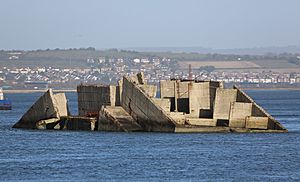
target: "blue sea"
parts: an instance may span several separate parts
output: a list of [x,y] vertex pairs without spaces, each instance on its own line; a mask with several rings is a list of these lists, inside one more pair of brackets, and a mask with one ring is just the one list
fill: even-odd
[[[290,133],[271,133],[239,134],[235,133],[187,134],[157,133],[127,133],[105,132],[47,131],[13,129],[12,127],[42,93],[18,94],[5,94],[13,103],[13,111],[0,111],[0,181],[300,181],[300,91],[276,91],[247,91],[253,98],[288,129]],[[71,114],[77,114],[77,93],[67,93]]]

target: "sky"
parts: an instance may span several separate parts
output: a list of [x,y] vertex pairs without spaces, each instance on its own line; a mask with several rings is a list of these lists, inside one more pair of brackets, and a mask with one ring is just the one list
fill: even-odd
[[220,49],[300,45],[300,0],[294,0],[0,0],[0,49],[8,50],[13,49],[22,49],[26,50],[41,49],[94,47],[98,49],[113,48],[144,47],[200,47]]

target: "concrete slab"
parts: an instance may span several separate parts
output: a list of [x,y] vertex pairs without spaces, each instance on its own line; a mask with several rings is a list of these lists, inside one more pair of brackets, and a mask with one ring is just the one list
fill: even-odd
[[216,91],[216,96],[214,104],[213,118],[216,119],[229,120],[230,110],[231,103],[236,101],[237,95],[237,90],[235,89],[229,89],[217,88]]
[[139,85],[139,86],[149,97],[154,98],[156,97],[157,91],[157,86],[153,85]]
[[128,132],[139,131],[143,131],[142,127],[136,122],[134,120],[122,107],[117,107],[107,106],[101,108],[98,121],[98,130],[101,131],[123,131]]
[[264,130],[268,129],[269,123],[269,118],[267,117],[260,117],[248,116],[250,117],[246,117],[246,128],[253,129],[266,129]]
[[160,83],[160,94],[161,98],[170,98],[175,97],[175,81],[167,80],[161,80]]
[[184,125],[186,121],[186,114],[182,112],[171,112],[167,114],[176,122],[176,124],[180,125]]
[[172,118],[168,116],[166,111],[159,106],[155,104],[155,101],[151,98],[140,88],[138,84],[133,81],[130,77],[125,76],[123,79],[122,103],[122,106],[126,112],[128,112],[133,118],[135,120],[147,131],[173,131],[176,123]]
[[189,114],[191,117],[195,117],[199,118],[200,116],[200,110],[203,109],[209,110],[211,109],[210,94],[210,84],[209,82],[205,82],[199,83],[190,82],[188,86],[189,92],[188,90],[189,96],[189,110],[190,110]]
[[252,103],[233,102],[232,102],[231,105],[230,112],[229,127],[236,128],[245,128],[246,122],[246,117],[251,116],[252,110]]
[[68,108],[67,101],[66,97],[64,93],[56,93],[58,94],[54,94],[54,100],[56,107],[58,111],[57,111],[60,117],[61,116],[67,116],[69,115],[68,111],[69,113]]
[[186,121],[188,124],[198,126],[216,126],[216,120],[212,119],[198,118],[187,118]]
[[117,94],[116,93],[116,86],[96,85],[80,85],[77,87],[78,99],[78,106],[79,116],[88,116],[97,117],[100,110],[103,105],[114,106],[116,105],[116,102],[120,102],[120,99],[116,99]]
[[184,126],[177,126],[175,129],[175,133],[227,133],[231,132],[229,128],[230,127],[217,127],[201,126],[196,126],[186,125]]
[[56,125],[57,125],[60,120],[61,119],[55,118],[50,118],[52,119],[41,120],[36,123],[36,129],[43,130],[49,129],[53,129],[55,126]]
[[156,105],[160,106],[164,111],[169,112],[171,111],[171,101],[170,99],[154,98],[153,97],[153,101],[154,101]]

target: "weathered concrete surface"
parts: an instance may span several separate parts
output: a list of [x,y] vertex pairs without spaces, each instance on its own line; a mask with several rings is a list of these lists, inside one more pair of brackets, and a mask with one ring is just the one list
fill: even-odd
[[188,98],[188,84],[191,82],[187,81],[182,82],[179,80],[161,80],[160,84],[161,98],[168,98],[172,97],[181,98]]
[[271,128],[271,127],[269,123],[269,118],[267,117],[260,117],[250,116],[246,118],[246,128],[251,129],[265,129],[265,130],[269,128]]
[[232,102],[231,104],[230,111],[229,127],[238,128],[245,128],[246,122],[246,117],[251,116],[252,110],[252,103],[233,102]]
[[154,98],[152,98],[156,105],[160,106],[164,111],[169,112],[171,111],[171,103],[170,99]]
[[153,85],[140,85],[140,87],[144,92],[145,93],[151,98],[155,98],[157,93],[157,86]]
[[161,98],[168,98],[175,97],[175,81],[171,80],[173,81],[169,80],[161,80],[160,83],[160,92]]
[[186,114],[182,112],[170,112],[166,114],[173,119],[176,123],[180,125],[184,125],[186,121]]
[[217,88],[216,92],[216,96],[215,100],[213,118],[216,119],[229,120],[230,111],[231,103],[236,101],[237,95],[237,90],[235,89],[227,89]]
[[117,95],[116,90],[116,86],[96,85],[80,85],[77,87],[78,97],[78,106],[79,116],[92,116],[97,117],[99,112],[99,111],[103,105],[106,106],[114,106],[116,105],[116,101],[120,103],[120,98],[116,99],[116,96],[120,94],[118,93]]
[[56,122],[56,120],[59,120],[61,116],[65,116],[68,115],[67,101],[64,94],[60,94],[54,95],[51,89],[50,89],[42,95],[31,107],[22,117],[13,127],[15,128],[19,128],[36,129],[38,125],[36,125],[40,120],[42,124],[43,122],[42,120],[49,120],[44,122],[49,123],[51,121]]
[[201,126],[196,126],[186,125],[184,126],[177,126],[175,129],[175,133],[224,133],[231,132],[230,128],[228,127],[217,127]]
[[175,83],[175,98],[188,98],[189,96],[189,89],[188,87],[190,83],[190,81],[181,82],[180,80],[176,80]]
[[159,106],[155,104],[155,101],[146,94],[144,92],[139,86],[138,84],[133,81],[131,77],[124,76],[123,78],[122,105],[125,111],[129,113],[138,124],[146,131],[152,131],[173,132],[175,127],[176,123],[172,118],[168,116],[166,111]]
[[216,120],[212,119],[200,118],[187,118],[186,122],[191,125],[198,126],[209,126],[216,127]]
[[98,131],[123,131],[127,132],[138,131],[143,131],[142,127],[136,122],[134,120],[122,107],[103,106],[100,111],[98,122]]
[[198,83],[190,82],[188,86],[189,102],[189,111],[190,109],[189,116],[192,117],[200,117],[200,110],[202,109],[209,110],[211,109],[211,105],[210,98],[211,100],[210,93],[210,83],[208,82]]
[[63,116],[67,116],[69,115],[69,111],[67,103],[67,101],[66,97],[64,93],[56,93],[58,94],[54,94],[54,102],[57,109],[57,111],[60,117]]

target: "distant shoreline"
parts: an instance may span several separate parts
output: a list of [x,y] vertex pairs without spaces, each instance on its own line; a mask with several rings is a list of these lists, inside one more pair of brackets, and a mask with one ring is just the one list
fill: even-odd
[[[290,88],[278,87],[280,88],[240,88],[243,90],[300,90],[300,87]],[[47,90],[45,89],[43,90],[3,90],[4,93],[33,93],[46,92]],[[57,90],[53,89],[53,92],[77,92],[77,90],[75,89],[70,90],[66,89]]]
[[[45,92],[48,90],[46,89],[42,90],[3,90],[3,93],[32,93]],[[74,89],[75,90],[66,90],[68,89],[64,90],[57,90],[53,89],[53,92],[74,92],[78,91]]]

